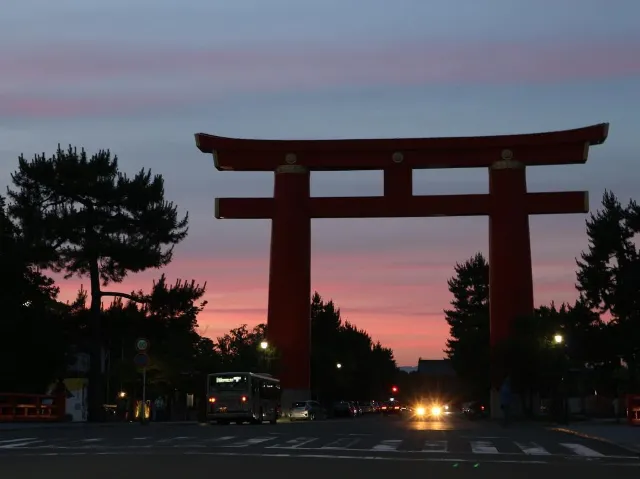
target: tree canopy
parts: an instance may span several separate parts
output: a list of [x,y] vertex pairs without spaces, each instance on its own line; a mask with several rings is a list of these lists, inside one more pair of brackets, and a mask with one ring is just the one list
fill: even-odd
[[[514,318],[511,339],[498,346],[496,359],[508,365],[514,389],[523,395],[556,387],[559,375],[571,370],[590,370],[589,383],[594,390],[623,392],[637,388],[640,335],[640,254],[639,250],[640,208],[633,200],[624,207],[612,192],[606,191],[603,196],[602,209],[590,215],[586,223],[589,246],[577,262],[578,266],[576,287],[580,297],[573,304],[549,305],[536,308],[532,317]],[[450,337],[445,351],[458,375],[467,383],[471,394],[480,394],[488,390],[491,353],[489,349],[489,266],[483,255],[479,253],[454,267],[455,275],[448,281],[452,307],[444,313],[450,328]],[[553,339],[557,336],[562,339],[559,344]]]
[[20,155],[18,170],[12,175],[13,189],[7,190],[11,200],[9,211],[19,225],[23,239],[30,249],[35,264],[71,276],[88,276],[90,281],[91,381],[89,392],[90,416],[99,417],[103,398],[101,365],[103,353],[103,343],[100,311],[103,297],[108,296],[136,298],[126,293],[101,290],[104,285],[121,282],[128,274],[165,266],[172,260],[173,247],[187,236],[188,215],[179,218],[176,205],[165,200],[163,178],[144,169],[131,178],[119,171],[117,158],[107,150],[101,150],[90,157],[85,150],[70,146],[66,151],[59,148],[53,156],[35,155],[31,161]]

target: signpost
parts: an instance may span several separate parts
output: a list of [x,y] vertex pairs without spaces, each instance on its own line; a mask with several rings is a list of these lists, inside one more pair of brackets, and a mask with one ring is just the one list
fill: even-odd
[[140,414],[141,424],[146,424],[146,420],[145,416],[146,410],[146,370],[149,364],[149,358],[147,351],[149,348],[149,341],[143,337],[136,340],[135,347],[138,352],[134,358],[134,363],[137,367],[142,369],[142,401]]

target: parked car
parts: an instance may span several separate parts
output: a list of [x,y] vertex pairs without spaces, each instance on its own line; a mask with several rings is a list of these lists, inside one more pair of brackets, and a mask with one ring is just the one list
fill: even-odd
[[481,401],[470,401],[462,404],[462,412],[464,416],[470,419],[478,419],[483,418],[488,416],[489,410],[487,406]]
[[334,417],[353,417],[353,409],[348,401],[337,401],[333,403],[332,410]]
[[360,415],[361,413],[361,411],[355,402],[351,401],[349,401],[349,405],[352,417],[356,417]]
[[377,412],[377,405],[376,401],[367,401],[362,403],[362,408],[363,414],[369,414]]
[[308,401],[295,402],[293,403],[289,413],[290,420],[311,420],[324,419],[327,415],[325,410],[317,401],[307,400]]

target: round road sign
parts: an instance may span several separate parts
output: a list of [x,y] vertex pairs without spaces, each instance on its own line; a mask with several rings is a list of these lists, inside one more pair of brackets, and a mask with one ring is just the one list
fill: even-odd
[[137,367],[142,368],[146,368],[149,364],[149,357],[148,355],[143,353],[138,353],[134,358],[134,363]]
[[136,340],[136,350],[141,351],[145,351],[149,348],[149,344],[148,340],[143,338],[140,338]]

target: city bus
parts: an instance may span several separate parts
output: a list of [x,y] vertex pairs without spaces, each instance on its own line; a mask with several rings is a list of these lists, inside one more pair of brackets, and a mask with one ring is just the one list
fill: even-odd
[[219,424],[226,424],[233,422],[240,424],[247,422],[259,424],[266,420],[275,425],[280,414],[281,390],[280,381],[267,374],[261,374],[246,372],[221,372],[207,375],[207,410],[206,414],[207,420]]

